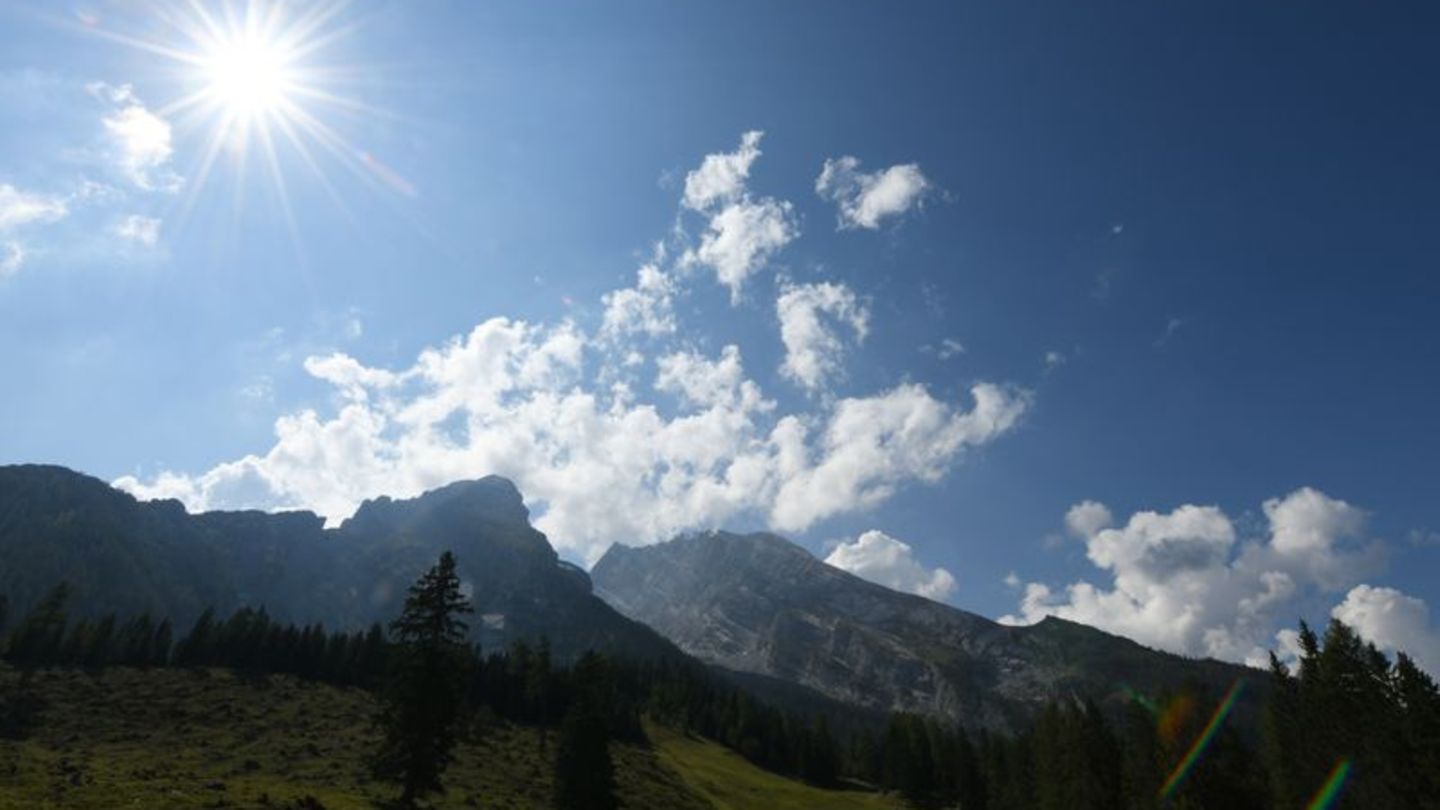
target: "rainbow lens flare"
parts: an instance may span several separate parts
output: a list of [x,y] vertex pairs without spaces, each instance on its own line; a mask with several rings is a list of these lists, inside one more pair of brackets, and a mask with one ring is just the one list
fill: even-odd
[[1168,799],[1193,768],[1200,756],[1209,745],[1233,707],[1245,682],[1238,679],[1227,693],[1200,735],[1192,745],[1185,756],[1170,775],[1162,786],[1159,794],[1162,799]]
[[1336,765],[1320,789],[1306,806],[1307,810],[1325,810],[1333,805],[1338,798],[1351,769],[1351,760],[1343,757]]

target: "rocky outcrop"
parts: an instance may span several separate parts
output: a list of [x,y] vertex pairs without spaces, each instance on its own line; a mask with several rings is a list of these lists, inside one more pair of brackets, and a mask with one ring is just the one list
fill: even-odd
[[879,586],[823,563],[805,550],[775,535],[716,532],[685,536],[664,544],[641,548],[613,547],[590,572],[598,594],[626,616],[650,625],[687,652],[710,664],[796,683],[834,699],[871,709],[913,711],[995,729],[1015,729],[1050,699],[1074,697],[1124,701],[1127,689],[1157,692],[1189,680],[1219,691],[1241,676],[1261,680],[1253,670],[1213,661],[1197,661],[1162,653],[1079,624],[1050,618],[1032,627],[1007,627],[975,614]]

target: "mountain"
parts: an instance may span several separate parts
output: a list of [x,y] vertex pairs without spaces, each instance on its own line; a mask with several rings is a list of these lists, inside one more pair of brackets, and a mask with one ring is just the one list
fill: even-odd
[[1211,660],[1193,660],[1153,650],[1087,626],[1052,618],[1028,627],[1009,627],[959,609],[882,587],[823,563],[803,549],[775,535],[714,532],[686,536],[642,549],[614,545],[590,572],[598,594],[625,615],[653,627],[691,655],[718,667],[788,681],[850,704],[874,710],[919,712],[996,730],[1016,730],[1051,698],[1084,697],[1120,705],[1132,691],[1153,695],[1189,682],[1220,695],[1237,679],[1247,678],[1255,695],[1265,683],[1255,670]]
[[356,629],[397,616],[408,586],[448,548],[456,554],[462,579],[476,602],[472,625],[480,642],[491,649],[517,638],[549,637],[557,656],[568,657],[590,648],[645,658],[681,655],[651,629],[624,617],[592,594],[588,575],[560,559],[543,534],[532,527],[521,495],[511,482],[497,477],[455,483],[407,500],[381,498],[366,502],[336,529],[326,529],[322,518],[310,512],[215,512],[191,515],[176,501],[141,502],[97,479],[55,465],[0,466],[0,594],[9,597],[13,615],[22,613],[62,579],[74,588],[74,611],[94,615],[113,611],[123,616],[143,613],[171,618],[182,632],[208,606],[224,615],[242,606],[265,607],[274,618],[301,623],[322,622],[331,629]]

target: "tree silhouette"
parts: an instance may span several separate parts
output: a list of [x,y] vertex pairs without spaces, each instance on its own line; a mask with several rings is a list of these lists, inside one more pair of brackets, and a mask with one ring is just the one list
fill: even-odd
[[462,595],[454,556],[447,550],[437,564],[410,587],[401,616],[390,624],[396,642],[389,681],[382,695],[381,725],[385,736],[374,762],[375,775],[402,785],[401,805],[411,807],[421,795],[442,790],[441,777],[450,760],[457,737],[473,651],[465,643],[468,625],[458,617],[472,611],[471,603]]
[[616,807],[614,769],[608,748],[613,697],[613,687],[607,664],[599,655],[592,652],[583,655],[574,668],[575,693],[573,701],[562,723],[556,750],[554,806],[563,810],[611,810]]

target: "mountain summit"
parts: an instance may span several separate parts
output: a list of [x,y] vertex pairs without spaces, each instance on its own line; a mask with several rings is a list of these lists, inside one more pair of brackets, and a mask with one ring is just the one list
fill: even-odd
[[55,465],[0,466],[0,590],[20,614],[61,580],[71,584],[77,613],[170,617],[182,631],[208,606],[225,615],[241,606],[264,607],[274,618],[301,623],[322,622],[330,629],[356,629],[397,615],[407,587],[447,549],[457,554],[462,579],[476,606],[471,635],[491,649],[515,639],[548,636],[558,656],[567,657],[591,648],[646,657],[678,655],[672,646],[647,628],[620,615],[592,594],[588,575],[560,559],[543,534],[531,526],[521,493],[510,481],[495,476],[450,484],[411,499],[378,498],[366,502],[337,529],[325,529],[323,519],[311,512],[213,512],[191,515],[177,501],[139,501],[99,480]]
[[825,564],[800,547],[775,535],[716,532],[683,536],[669,542],[640,549],[614,545],[590,572],[599,595],[621,612],[656,629],[687,652],[713,665],[799,684],[846,703],[882,711],[912,711],[994,729],[1016,729],[1048,701],[1057,698],[1122,699],[1127,689],[1154,693],[1190,680],[1221,692],[1238,678],[1259,675],[1252,670],[1220,662],[1191,660],[1153,650],[1093,628],[1053,618],[1028,627],[1012,627],[917,596],[896,592]]

